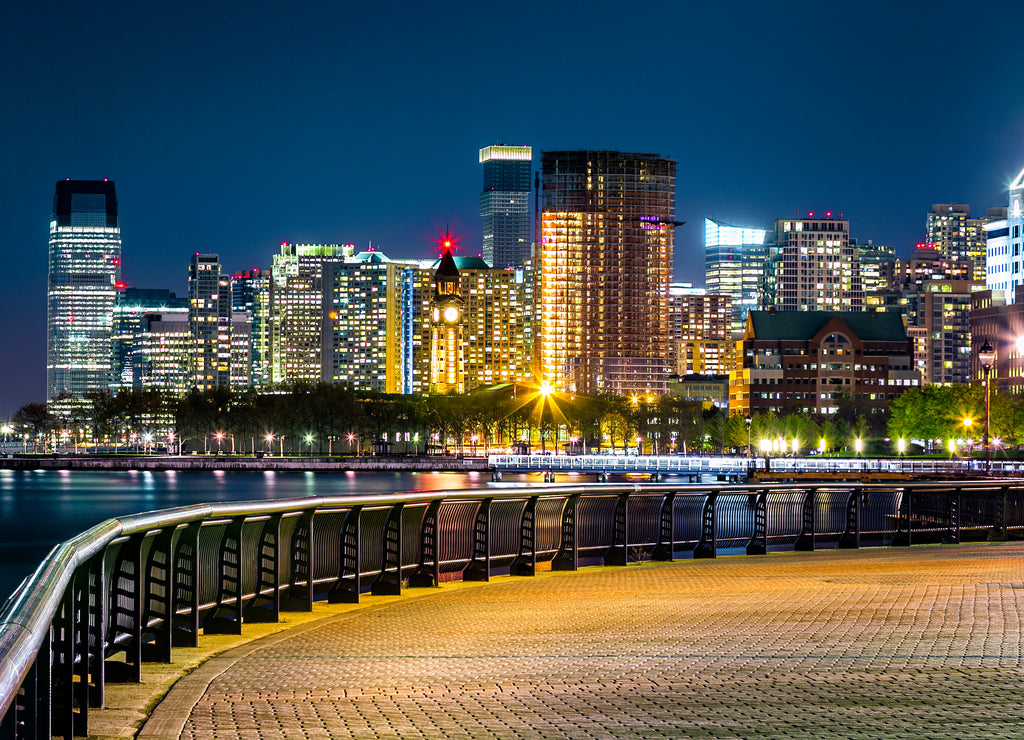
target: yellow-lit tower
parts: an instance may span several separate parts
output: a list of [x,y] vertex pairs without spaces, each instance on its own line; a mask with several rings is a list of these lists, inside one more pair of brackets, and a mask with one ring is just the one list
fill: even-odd
[[453,241],[450,235],[446,235],[442,242],[444,252],[434,277],[435,292],[431,302],[430,324],[431,330],[430,387],[434,393],[446,393],[452,391],[459,393],[465,392],[465,359],[462,333],[463,325],[464,302],[459,293],[459,273],[451,253]]

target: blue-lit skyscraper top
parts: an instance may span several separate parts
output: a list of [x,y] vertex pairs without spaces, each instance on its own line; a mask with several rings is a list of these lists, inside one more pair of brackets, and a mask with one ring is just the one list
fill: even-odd
[[483,223],[482,257],[490,266],[498,269],[517,268],[531,255],[532,239],[529,209],[532,169],[532,148],[528,146],[493,145],[480,149],[479,160],[483,167],[483,188],[480,198],[480,213]]
[[733,316],[731,330],[734,334],[742,331],[748,312],[758,307],[759,292],[765,264],[767,230],[737,226],[707,218],[705,222],[705,284],[708,293],[727,295],[732,298]]

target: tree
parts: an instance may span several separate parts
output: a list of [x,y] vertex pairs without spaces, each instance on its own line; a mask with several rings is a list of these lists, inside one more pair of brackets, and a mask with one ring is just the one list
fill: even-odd
[[31,436],[33,441],[33,452],[37,451],[39,437],[54,428],[55,418],[48,410],[45,403],[27,403],[12,414],[11,420],[15,426]]

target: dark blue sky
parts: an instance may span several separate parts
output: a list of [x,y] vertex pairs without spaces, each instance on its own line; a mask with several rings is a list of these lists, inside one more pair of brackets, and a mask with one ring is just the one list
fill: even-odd
[[85,3],[58,1],[7,8],[0,33],[4,54],[0,213],[9,265],[0,276],[0,312],[7,351],[0,361],[0,418],[45,394],[45,303],[47,234],[54,184],[60,178],[116,180],[120,205],[126,281],[141,287],[166,287],[184,293],[189,254],[216,251],[231,270],[268,265],[279,241],[373,243],[392,256],[427,256],[437,231],[450,222],[468,254],[479,249],[479,147],[498,141],[550,149],[593,147],[658,153],[678,159],[678,201],[677,278],[703,279],[702,220],[707,215],[754,227],[807,210],[843,211],[856,238],[892,244],[905,253],[921,235],[932,202],[969,202],[975,214],[1006,202],[1005,187],[1024,164],[1024,94],[1019,63],[1024,6],[1019,0],[999,0],[974,7],[961,3],[846,2],[446,3],[397,2],[347,3]]

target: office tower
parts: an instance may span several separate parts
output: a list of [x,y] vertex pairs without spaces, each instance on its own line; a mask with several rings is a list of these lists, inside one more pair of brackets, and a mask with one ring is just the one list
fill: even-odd
[[125,364],[130,364],[132,384],[135,389],[156,389],[183,396],[195,387],[195,375],[193,369],[193,342],[187,311],[172,310],[165,312],[147,312],[140,317],[138,330],[132,342],[130,358]]
[[857,256],[860,266],[860,274],[866,301],[868,294],[889,289],[895,267],[896,260],[894,247],[883,245],[874,245],[870,239],[865,245],[857,244],[852,239],[851,242],[857,251]]
[[135,376],[135,349],[142,336],[149,331],[149,317],[155,314],[165,317],[166,322],[174,315],[180,315],[187,322],[189,311],[189,300],[165,289],[148,289],[127,287],[119,291],[113,310],[113,331],[112,335],[113,361],[113,388],[141,388],[140,380]]
[[1024,285],[1017,285],[1012,292],[1016,294],[1011,301],[1005,300],[1002,291],[985,290],[972,293],[972,305],[969,318],[972,347],[971,356],[972,369],[971,376],[974,381],[984,380],[984,372],[978,357],[982,345],[987,341],[995,352],[994,366],[990,368],[990,382],[993,392],[1008,392],[1016,396],[1024,392],[1024,354],[1021,350],[1020,338],[1024,336]]
[[1016,263],[1016,280],[1020,280],[1020,266],[1021,262],[1019,254],[1016,260],[1012,259],[1009,239],[1008,210],[999,217],[992,218],[985,224],[986,236],[986,288],[993,293],[993,300],[999,300],[1012,305],[1015,301],[1015,277],[1011,271]]
[[323,379],[323,342],[325,311],[323,278],[325,265],[341,262],[355,254],[352,244],[301,245],[284,242],[281,246],[279,254],[274,255],[271,270],[270,353],[270,380],[271,384],[304,382],[317,383]]
[[908,333],[916,329],[915,363],[922,372],[922,382],[928,384],[966,384],[970,382],[970,356],[971,346],[970,315],[973,293],[985,289],[982,281],[962,280],[927,280],[912,301],[915,309],[909,321]]
[[248,313],[250,317],[251,340],[249,364],[251,369],[252,387],[257,388],[266,388],[270,383],[269,340],[270,316],[270,287],[271,279],[269,270],[253,269],[237,273],[231,278],[232,311],[236,313]]
[[986,272],[986,251],[984,219],[970,219],[970,206],[966,204],[945,203],[933,205],[926,218],[926,245],[936,248],[945,259],[952,261],[970,261],[972,265],[972,273],[966,278],[972,280],[984,280]]
[[191,259],[188,278],[189,300],[189,326],[193,342],[192,363],[194,378],[194,387],[203,390],[231,386],[231,325],[232,317],[230,279],[222,273],[218,255],[195,253]]
[[859,311],[863,309],[864,297],[856,248],[851,245],[849,237],[849,222],[827,211],[822,219],[809,212],[806,219],[780,219],[776,221],[774,239],[770,246],[766,273],[764,305],[782,311]]
[[686,283],[673,283],[669,289],[669,304],[671,351],[673,373],[680,376],[696,374],[726,374],[733,369],[735,341],[731,338],[734,315],[731,296],[710,293],[704,289],[696,289]]
[[1017,297],[1016,287],[1024,284],[1024,186],[1024,170],[1022,170],[1011,184],[1009,188],[1009,197],[1006,218],[1006,233],[1004,247],[1008,272],[1004,274],[1002,281],[1005,285],[1006,303],[1011,304],[1016,303]]
[[541,243],[536,246],[536,361],[539,372],[538,381],[550,383],[556,389],[586,393],[667,393],[669,366],[668,288],[671,275],[674,239],[676,162],[653,154],[622,153],[614,151],[556,151],[542,153],[543,202]]
[[480,197],[480,214],[483,222],[482,257],[492,267],[500,269],[520,267],[524,259],[531,256],[532,240],[529,206],[531,183],[532,148],[528,146],[515,146],[495,145],[482,148],[479,152],[479,161],[483,166],[483,190]]
[[733,315],[730,330],[737,335],[742,333],[748,311],[757,309],[766,258],[766,240],[767,230],[742,227],[707,218],[705,222],[705,283],[708,293],[731,296]]
[[65,180],[56,183],[53,211],[50,224],[47,302],[47,340],[46,397],[49,405],[60,398],[80,399],[86,392],[108,390],[113,379],[112,333],[113,327],[113,311],[121,275],[121,236],[114,182]]

